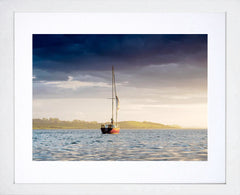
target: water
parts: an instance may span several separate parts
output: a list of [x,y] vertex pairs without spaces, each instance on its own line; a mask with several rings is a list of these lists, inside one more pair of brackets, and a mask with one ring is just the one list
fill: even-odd
[[120,130],[120,134],[101,134],[100,130],[33,130],[33,160],[38,161],[207,161],[207,130]]

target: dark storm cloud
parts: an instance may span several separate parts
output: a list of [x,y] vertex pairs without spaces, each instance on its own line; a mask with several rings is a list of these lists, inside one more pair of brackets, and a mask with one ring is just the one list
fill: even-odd
[[188,65],[206,70],[207,64],[207,35],[35,35],[33,37],[33,73],[37,80],[68,80],[68,75],[75,72],[90,71],[97,71],[110,70],[113,64],[118,71],[130,71],[131,69],[142,68],[152,65],[163,65],[175,63],[182,66]]

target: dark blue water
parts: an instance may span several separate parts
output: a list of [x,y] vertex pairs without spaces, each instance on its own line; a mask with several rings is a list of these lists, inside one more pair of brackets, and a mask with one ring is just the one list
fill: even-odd
[[207,161],[207,130],[121,130],[119,134],[101,134],[100,130],[33,130],[33,160],[38,161]]

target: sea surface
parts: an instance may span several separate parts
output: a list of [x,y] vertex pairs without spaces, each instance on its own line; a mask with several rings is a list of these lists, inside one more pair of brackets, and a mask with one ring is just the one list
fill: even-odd
[[203,130],[120,130],[120,134],[103,134],[98,130],[33,130],[33,160],[36,161],[207,161],[207,129]]

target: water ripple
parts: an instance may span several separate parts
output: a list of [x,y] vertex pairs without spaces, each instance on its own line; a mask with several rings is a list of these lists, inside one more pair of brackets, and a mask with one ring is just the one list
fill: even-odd
[[101,134],[100,130],[33,130],[33,160],[38,161],[144,161],[207,161],[207,130],[121,130],[120,134],[116,135],[105,135]]

